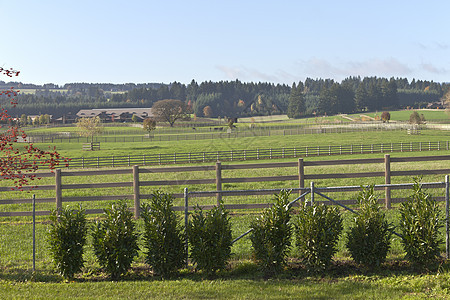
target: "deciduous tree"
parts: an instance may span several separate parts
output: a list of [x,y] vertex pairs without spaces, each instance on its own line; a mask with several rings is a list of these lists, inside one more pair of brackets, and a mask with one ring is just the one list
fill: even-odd
[[185,103],[179,100],[171,99],[164,99],[166,100],[161,100],[154,103],[152,107],[152,111],[157,121],[161,121],[168,122],[172,128],[174,124],[177,120],[184,120],[189,119],[189,115],[187,113],[187,107]]
[[151,132],[156,129],[156,121],[152,118],[145,118],[143,122],[143,129],[147,131],[150,137]]
[[209,106],[205,106],[203,109],[203,113],[205,117],[211,117],[213,113],[211,106],[207,105]]
[[79,119],[76,124],[78,129],[80,129],[79,134],[86,137],[91,137],[91,142],[93,142],[93,139],[94,135],[101,133],[103,130],[103,128],[101,120],[98,116],[94,117],[84,117]]
[[[0,120],[9,125],[8,127],[0,128],[0,180],[11,180],[14,184],[16,189],[22,190],[25,185],[29,185],[32,180],[36,179],[34,172],[42,168],[54,169],[63,161],[68,161],[58,153],[55,148],[46,150],[43,150],[37,147],[31,142],[27,142],[28,138],[25,132],[19,128],[17,122],[13,122],[13,118],[9,114],[6,108],[8,104],[14,108],[17,104],[16,97],[19,93],[13,88],[4,90],[0,90]],[[0,75],[5,75],[9,77],[18,76],[20,72],[13,69],[5,69],[0,66]],[[21,146],[19,142],[24,142]]]
[[382,123],[389,122],[390,118],[390,113],[386,111],[384,111],[381,115],[381,120],[384,122]]
[[450,116],[450,89],[448,89],[446,93],[444,95],[441,100],[443,104],[446,109],[446,111]]

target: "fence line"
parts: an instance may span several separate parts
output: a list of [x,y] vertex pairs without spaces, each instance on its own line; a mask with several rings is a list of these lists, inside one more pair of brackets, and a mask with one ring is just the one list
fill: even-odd
[[[312,134],[347,133],[369,131],[390,131],[405,130],[412,127],[408,124],[388,124],[377,123],[375,124],[320,125],[319,126],[309,127],[300,126],[295,128],[271,127],[260,127],[241,129],[234,129],[229,131],[224,127],[211,127],[209,133],[203,129],[196,130],[192,129],[192,133],[176,134],[164,134],[154,135],[149,138],[148,135],[143,134],[135,136],[129,134],[124,136],[98,136],[94,137],[94,142],[122,142],[171,141],[201,140],[248,137],[275,136],[284,136]],[[28,135],[27,141],[35,143],[85,143],[90,142],[90,137],[83,137],[67,135],[32,135]]]
[[[387,153],[384,158],[359,159],[351,160],[305,161],[301,158],[293,162],[226,165],[218,162],[214,165],[204,166],[141,168],[135,166],[131,169],[84,171],[64,171],[60,169],[56,170],[54,174],[50,173],[36,174],[40,177],[55,177],[55,185],[45,185],[34,187],[35,190],[55,190],[55,198],[48,198],[36,199],[37,203],[48,202],[56,202],[56,209],[61,208],[63,202],[111,200],[127,199],[134,200],[135,216],[139,217],[140,200],[149,199],[154,195],[141,193],[141,187],[152,186],[189,186],[203,184],[215,184],[217,189],[213,192],[218,202],[222,200],[222,196],[243,195],[267,195],[273,193],[263,190],[255,192],[249,191],[229,191],[223,190],[223,184],[230,183],[289,181],[297,181],[300,190],[305,188],[305,180],[344,178],[355,178],[384,177],[386,185],[384,202],[386,208],[390,208],[391,204],[405,200],[400,198],[391,199],[391,190],[402,188],[390,184],[392,176],[412,176],[432,174],[450,174],[450,169],[424,170],[391,171],[391,163],[403,162],[450,161],[450,155],[425,157],[414,157],[392,158]],[[354,164],[384,164],[385,170],[380,172],[309,174],[305,172],[305,167],[340,165],[351,165]],[[222,170],[235,170],[269,168],[292,168],[296,168],[296,173],[280,176],[246,177],[242,178],[236,177],[224,177]],[[197,172],[200,171],[215,171],[215,178],[209,178],[186,180],[157,180],[145,181],[141,180],[139,175],[149,173],[155,174],[173,172]],[[79,197],[69,197],[63,196],[63,190],[110,188],[117,188],[119,187],[128,187],[133,190],[133,194],[121,195],[110,195]],[[120,182],[64,184],[63,177],[72,176],[90,177],[94,176],[115,175],[132,173],[133,179],[129,182]],[[268,205],[260,202],[260,204],[235,204],[230,207],[234,209],[240,209],[259,208]],[[0,200],[0,204],[10,204],[29,203],[30,199],[10,199],[6,200]],[[31,212],[0,212],[0,216],[29,216]],[[0,187],[0,192],[11,191],[11,187]],[[87,210],[88,213],[101,213],[102,209]],[[174,193],[175,198],[184,198],[183,193]],[[200,193],[198,197],[209,197],[212,195]],[[41,210],[37,215],[44,215],[50,212]],[[438,183],[435,187],[442,187]],[[23,189],[30,190],[30,186]],[[329,190],[335,192],[340,190]]]
[[138,165],[144,166],[149,165],[183,164],[192,163],[201,163],[217,161],[238,161],[289,158],[316,156],[349,155],[358,154],[404,152],[443,151],[448,151],[450,148],[450,141],[443,141],[431,142],[427,142],[393,143],[357,145],[304,146],[284,148],[277,148],[246,150],[236,150],[222,151],[157,154],[130,155],[124,156],[96,157],[88,157],[72,158],[66,167],[71,168],[90,168],[113,167],[120,167]]

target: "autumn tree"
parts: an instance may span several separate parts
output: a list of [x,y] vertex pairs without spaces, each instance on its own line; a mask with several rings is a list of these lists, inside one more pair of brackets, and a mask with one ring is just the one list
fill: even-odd
[[381,120],[384,122],[382,123],[389,122],[390,118],[391,117],[389,112],[385,111],[381,114]]
[[450,89],[448,89],[446,93],[444,95],[441,100],[445,108],[448,115],[450,115]]
[[79,135],[86,137],[91,137],[91,142],[92,144],[94,135],[99,134],[103,131],[103,128],[101,120],[98,116],[94,117],[85,117],[81,118],[77,121],[76,125],[79,130]]
[[[10,125],[0,129],[0,180],[11,180],[14,184],[16,189],[22,190],[25,185],[29,185],[32,180],[36,179],[36,171],[43,168],[47,168],[51,170],[55,169],[60,163],[67,160],[58,153],[55,149],[42,150],[34,145],[33,143],[27,142],[27,136],[25,132],[19,128],[18,122],[12,122],[13,118],[8,113],[6,106],[16,107],[17,103],[16,97],[19,91],[14,90],[14,87],[9,89],[0,90],[0,121]],[[5,69],[0,66],[0,75],[4,75],[8,77],[18,76],[20,72],[13,69]]]
[[211,106],[207,105],[209,106],[205,106],[203,109],[203,113],[205,117],[211,117],[213,113]]
[[24,114],[22,114],[20,118],[20,125],[22,126],[26,126],[27,124],[27,120],[28,120],[26,115]]
[[419,113],[415,111],[410,115],[410,116],[409,120],[410,124],[417,125],[424,124],[426,120],[423,114],[419,115]]
[[150,137],[152,131],[156,129],[156,121],[152,118],[145,118],[143,122],[143,129],[147,131]]
[[174,124],[177,120],[186,120],[190,118],[187,112],[187,107],[185,103],[179,100],[171,99],[164,99],[166,100],[161,100],[154,103],[152,107],[152,112],[158,122],[159,121],[168,122],[171,128]]

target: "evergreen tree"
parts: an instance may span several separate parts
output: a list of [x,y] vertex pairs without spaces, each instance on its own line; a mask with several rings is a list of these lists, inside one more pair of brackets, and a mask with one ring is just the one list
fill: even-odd
[[372,81],[369,84],[367,91],[368,93],[368,110],[372,111],[376,110],[380,110],[382,106],[382,95],[380,87],[378,86],[376,82]]
[[305,114],[305,102],[303,96],[303,86],[302,82],[298,82],[298,86],[296,86],[295,81],[292,86],[288,104],[287,115],[290,118],[298,118],[303,115]]
[[394,78],[392,78],[388,81],[384,80],[381,87],[383,100],[382,103],[382,107],[397,107],[398,105],[397,85]]
[[355,103],[357,110],[363,111],[368,109],[369,104],[368,101],[368,93],[363,83],[360,83],[355,93]]

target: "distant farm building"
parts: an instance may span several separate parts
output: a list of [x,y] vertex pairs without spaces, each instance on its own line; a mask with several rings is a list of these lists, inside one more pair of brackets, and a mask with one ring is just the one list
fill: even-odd
[[153,117],[152,113],[151,108],[118,108],[116,109],[89,109],[81,110],[76,114],[77,118],[88,117],[98,117],[104,122],[131,122],[133,115],[136,115],[138,121],[141,121],[149,117]]

